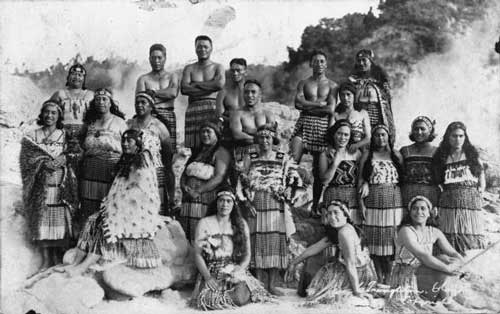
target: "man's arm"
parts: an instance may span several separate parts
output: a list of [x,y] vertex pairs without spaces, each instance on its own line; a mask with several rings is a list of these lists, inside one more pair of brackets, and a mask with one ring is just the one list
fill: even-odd
[[243,131],[243,126],[241,122],[241,111],[238,110],[231,113],[230,122],[230,128],[234,139],[237,140],[244,140],[253,141],[253,136],[252,136],[248,134]]
[[295,100],[295,108],[299,110],[309,111],[310,110],[319,106],[323,106],[327,103],[325,101],[321,102],[322,101],[309,101],[305,99],[304,90],[305,82],[307,81],[304,80],[300,81],[297,87],[296,95]]
[[174,99],[178,96],[179,92],[179,79],[176,73],[172,73],[168,87],[166,88],[154,91],[156,97],[157,97],[163,100],[169,100]]
[[181,83],[181,93],[184,95],[197,97],[195,96],[202,96],[207,94],[207,92],[202,90],[197,87],[197,82],[193,82],[191,81],[191,77],[192,65],[189,65],[184,68]]
[[219,91],[224,87],[225,83],[225,74],[223,66],[220,64],[215,64],[215,71],[214,76],[211,80],[199,82],[196,82],[196,87],[207,92],[214,92]]
[[140,92],[146,91],[146,89],[144,75],[143,75],[139,77],[136,84],[136,88],[135,93],[136,95]]
[[225,111],[224,103],[225,93],[226,95],[225,89],[223,89],[217,94],[216,103],[216,113],[218,117],[222,117]]

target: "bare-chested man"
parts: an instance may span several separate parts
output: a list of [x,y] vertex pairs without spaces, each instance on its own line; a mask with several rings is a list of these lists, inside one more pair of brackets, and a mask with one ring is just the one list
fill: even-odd
[[228,120],[231,114],[231,112],[239,109],[244,106],[243,93],[243,86],[246,78],[247,70],[247,61],[243,58],[235,58],[230,61],[230,80],[226,83],[223,89],[218,93],[216,103],[217,113],[219,117],[223,117],[225,121]]
[[335,103],[336,101],[335,97],[338,87],[335,82],[327,78],[325,73],[327,68],[327,58],[325,53],[320,51],[316,51],[311,55],[310,64],[313,71],[312,76],[299,82],[295,99],[295,107],[302,112],[296,124],[291,144],[292,155],[296,162],[300,163],[303,153],[308,152],[312,154],[313,158],[313,174],[314,178],[313,191],[313,214],[316,215],[318,204],[322,189],[321,181],[319,178],[319,168],[318,163],[320,154],[326,147],[325,137],[326,131],[329,127],[330,117],[334,112]]
[[244,83],[243,94],[243,98],[245,103],[244,107],[236,111],[233,111],[230,118],[230,128],[232,133],[233,141],[235,148],[235,159],[236,163],[240,163],[243,160],[243,156],[254,143],[254,137],[258,128],[259,127],[266,124],[275,124],[276,122],[274,115],[271,111],[265,110],[263,104],[261,103],[262,89],[260,82],[256,80],[248,80]]
[[154,106],[158,119],[164,123],[169,131],[172,150],[176,152],[176,118],[174,110],[174,105],[175,99],[178,95],[179,91],[179,79],[177,74],[173,72],[169,73],[164,68],[166,60],[166,48],[161,44],[153,44],[149,50],[149,60],[152,70],[148,73],[138,77],[135,94],[148,90],[153,93],[155,102]]
[[188,65],[184,68],[181,86],[181,90],[182,94],[189,96],[189,104],[186,112],[185,121],[185,146],[194,149],[201,145],[200,138],[198,135],[198,129],[201,122],[210,119],[216,118],[216,100],[217,92],[221,90],[225,83],[225,75],[223,66],[210,60],[210,56],[212,51],[212,40],[207,36],[201,35],[195,38],[195,48],[198,59],[197,62]]

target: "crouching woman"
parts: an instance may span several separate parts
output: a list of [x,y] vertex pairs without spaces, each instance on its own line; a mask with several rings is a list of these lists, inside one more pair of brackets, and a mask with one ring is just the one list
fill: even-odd
[[195,262],[199,273],[191,302],[194,307],[205,310],[213,310],[229,308],[245,305],[250,302],[268,301],[270,298],[267,292],[259,281],[250,275],[247,269],[250,261],[250,243],[249,230],[247,224],[242,217],[235,201],[235,196],[230,190],[222,190],[217,195],[215,203],[211,205],[207,213],[207,217],[201,219],[197,225],[194,244],[195,250]]
[[363,236],[361,230],[353,226],[348,208],[343,202],[336,200],[332,200],[329,204],[326,210],[326,216],[328,223],[326,230],[326,236],[316,243],[309,247],[300,255],[292,261],[287,274],[287,280],[293,273],[296,265],[306,259],[319,253],[326,248],[330,246],[335,246],[336,252],[336,259],[332,262],[326,264],[318,271],[312,280],[307,290],[308,298],[308,305],[320,303],[334,303],[339,300],[339,296],[352,294],[359,297],[365,297],[371,299],[370,295],[363,291],[363,288],[368,287],[370,283],[375,282],[377,277],[369,253],[362,240]]
[[117,165],[118,172],[107,195],[103,201],[99,211],[88,218],[78,240],[76,256],[72,264],[63,267],[62,270],[72,275],[79,275],[98,262],[124,263],[128,266],[139,268],[153,268],[161,265],[161,259],[158,249],[153,241],[154,236],[162,224],[159,212],[161,202],[159,195],[155,169],[150,152],[143,149],[142,131],[132,130],[124,131],[122,138],[122,149],[123,153]]

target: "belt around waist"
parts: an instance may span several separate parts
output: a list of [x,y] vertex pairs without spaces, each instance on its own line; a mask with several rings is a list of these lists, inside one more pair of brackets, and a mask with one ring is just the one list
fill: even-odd
[[155,103],[155,110],[160,111],[174,111],[174,107],[158,107]]

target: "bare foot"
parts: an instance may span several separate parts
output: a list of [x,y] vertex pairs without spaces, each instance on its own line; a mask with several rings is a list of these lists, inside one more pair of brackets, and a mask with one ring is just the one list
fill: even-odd
[[275,287],[269,287],[269,291],[272,295],[279,296],[284,296],[284,293]]

